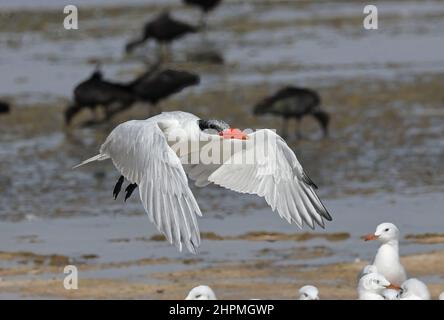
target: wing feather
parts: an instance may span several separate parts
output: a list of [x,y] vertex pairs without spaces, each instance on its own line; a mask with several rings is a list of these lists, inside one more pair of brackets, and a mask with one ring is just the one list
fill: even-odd
[[[142,204],[150,219],[169,242],[181,249],[184,243],[189,251],[195,253],[200,243],[200,236],[196,216],[201,214],[199,207],[188,185],[188,181],[180,160],[174,151],[169,146],[163,132],[155,121],[150,121],[151,119],[143,121],[129,121],[120,125],[113,130],[101,148],[101,154],[111,157],[115,166],[126,179],[133,183],[137,183],[139,187],[139,193]],[[162,124],[162,128],[178,124],[177,120],[170,120]]]
[[[315,223],[324,228],[324,219],[331,220],[331,217],[315,192],[316,186],[304,171],[296,156],[281,137],[272,131],[266,129],[257,131],[249,136],[248,140],[235,140],[235,143],[242,143],[245,147],[239,149],[221,165],[208,177],[208,181],[229,189],[242,193],[256,194],[264,198],[271,207],[273,211],[277,211],[280,217],[301,227],[306,223],[310,228],[314,229]],[[245,159],[255,159],[252,163],[245,162]],[[240,159],[244,159],[243,163],[235,162]]]

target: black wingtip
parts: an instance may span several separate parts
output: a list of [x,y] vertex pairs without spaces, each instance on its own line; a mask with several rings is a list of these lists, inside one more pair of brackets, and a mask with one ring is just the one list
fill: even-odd
[[303,181],[307,184],[315,189],[318,189],[318,187],[305,172],[303,172],[302,177]]
[[323,216],[326,220],[331,221],[333,220],[331,216],[327,210],[323,215]]

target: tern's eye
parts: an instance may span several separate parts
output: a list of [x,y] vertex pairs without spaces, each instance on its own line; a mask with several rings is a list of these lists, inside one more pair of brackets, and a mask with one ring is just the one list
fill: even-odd
[[303,294],[305,295],[303,296],[308,297],[308,294],[306,293]]
[[194,297],[199,298],[201,297],[201,294],[198,294]]
[[388,232],[389,230],[389,228],[387,228],[383,231]]

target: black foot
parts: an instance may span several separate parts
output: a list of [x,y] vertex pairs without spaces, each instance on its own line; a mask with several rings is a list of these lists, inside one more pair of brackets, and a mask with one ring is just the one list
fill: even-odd
[[117,182],[114,188],[113,193],[114,199],[116,199],[121,190],[122,185],[124,181],[124,177],[122,176],[121,175]]
[[124,202],[125,201],[126,203],[126,201],[131,195],[133,191],[137,188],[137,184],[135,183],[128,185],[126,189],[125,190],[126,194]]

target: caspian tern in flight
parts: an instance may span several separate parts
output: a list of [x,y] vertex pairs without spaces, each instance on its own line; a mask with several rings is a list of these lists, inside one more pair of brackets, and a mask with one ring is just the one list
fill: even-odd
[[141,201],[150,219],[169,242],[175,245],[182,251],[182,243],[194,254],[200,243],[200,236],[196,216],[201,216],[201,211],[188,185],[187,173],[197,186],[202,187],[212,183],[240,193],[256,194],[264,198],[271,208],[290,223],[294,223],[302,228],[304,223],[313,229],[316,224],[324,228],[324,219],[331,221],[331,217],[315,192],[316,186],[305,173],[294,153],[281,138],[273,130],[263,129],[247,134],[237,129],[231,129],[225,122],[217,120],[203,120],[190,113],[177,111],[163,113],[145,120],[132,120],[118,125],[109,135],[101,147],[99,154],[74,167],[75,168],[90,162],[110,159],[121,175],[114,189],[114,197],[118,195],[125,179],[131,182],[126,189],[125,201],[138,186]]

